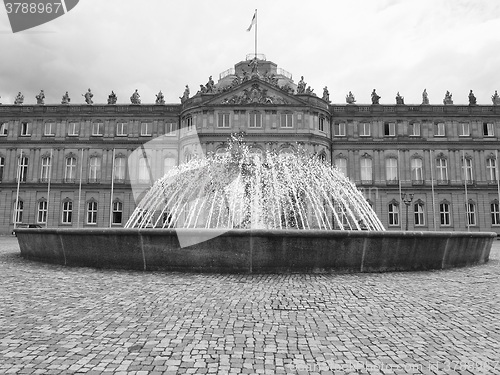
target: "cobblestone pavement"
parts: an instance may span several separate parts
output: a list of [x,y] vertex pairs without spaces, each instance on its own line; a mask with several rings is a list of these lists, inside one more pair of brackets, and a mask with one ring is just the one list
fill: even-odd
[[500,241],[495,242],[488,265],[442,271],[368,274],[304,275],[218,275],[99,270],[87,268],[69,268],[23,260],[15,237],[0,237],[0,373],[31,374],[185,374],[428,374],[500,374]]

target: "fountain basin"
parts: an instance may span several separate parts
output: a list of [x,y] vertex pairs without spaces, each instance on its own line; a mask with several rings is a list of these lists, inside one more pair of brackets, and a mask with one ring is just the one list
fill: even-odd
[[16,230],[22,258],[69,266],[157,271],[203,272],[212,273],[306,273],[365,272],[410,271],[453,268],[481,264],[488,262],[492,243],[497,233],[471,232],[332,231],[320,230],[259,230],[233,229],[207,241],[184,248],[180,247],[177,235],[206,237],[210,229],[83,229],[21,228]]

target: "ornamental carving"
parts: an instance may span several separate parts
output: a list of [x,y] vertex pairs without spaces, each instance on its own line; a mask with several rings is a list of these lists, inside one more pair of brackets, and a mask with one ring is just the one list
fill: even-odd
[[243,91],[236,94],[231,97],[227,97],[221,100],[221,104],[229,105],[234,104],[287,104],[288,102],[282,97],[274,95],[269,95],[266,88],[261,88],[258,83],[254,83],[250,88],[245,88]]

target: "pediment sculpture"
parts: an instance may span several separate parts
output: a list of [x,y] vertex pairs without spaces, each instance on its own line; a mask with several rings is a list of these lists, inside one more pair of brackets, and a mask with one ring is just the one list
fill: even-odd
[[253,104],[251,103],[260,104],[285,104],[289,102],[282,97],[272,94],[268,94],[268,90],[259,86],[261,85],[255,83],[250,86],[237,93],[232,96],[223,98],[220,104],[230,105],[233,104]]

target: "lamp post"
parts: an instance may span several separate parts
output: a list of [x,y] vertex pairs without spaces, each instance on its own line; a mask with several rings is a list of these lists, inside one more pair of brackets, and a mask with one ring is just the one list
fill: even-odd
[[412,193],[408,194],[408,197],[406,193],[405,193],[401,195],[402,202],[406,205],[406,219],[405,230],[408,231],[408,213],[409,207],[411,203],[413,200],[414,194]]

